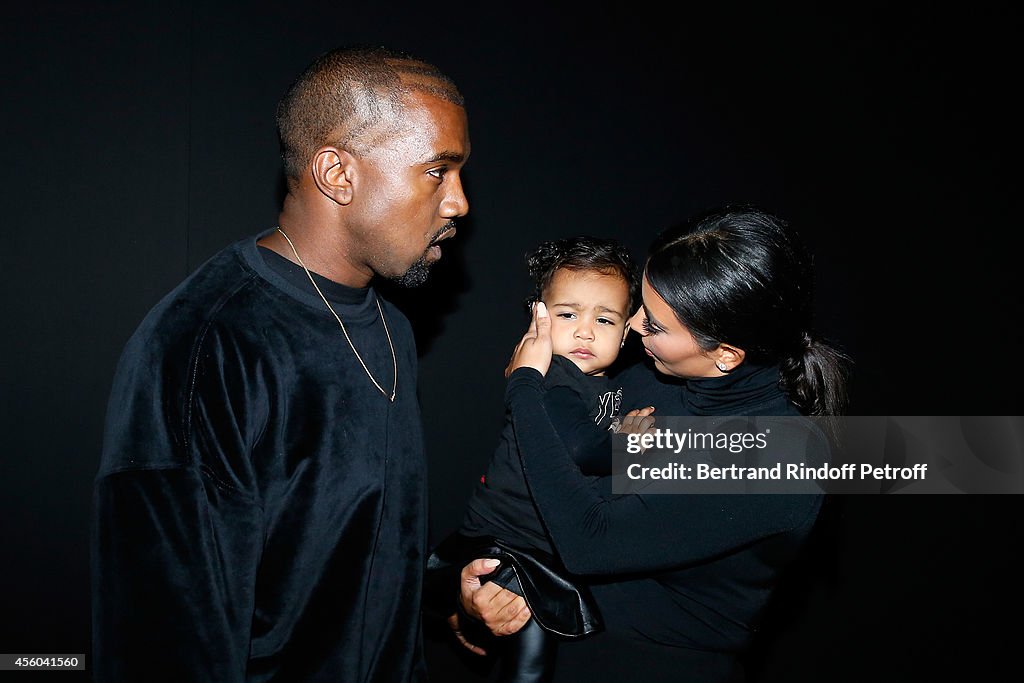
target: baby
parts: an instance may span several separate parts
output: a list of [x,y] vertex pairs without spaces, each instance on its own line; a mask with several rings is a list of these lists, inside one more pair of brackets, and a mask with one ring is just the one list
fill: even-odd
[[[553,360],[545,379],[545,407],[564,444],[584,473],[594,475],[611,473],[611,433],[616,427],[622,391],[611,385],[605,371],[616,361],[628,330],[627,322],[638,299],[638,281],[629,251],[615,241],[586,237],[576,237],[543,243],[527,255],[527,266],[536,286],[531,305],[543,300],[550,314]],[[458,537],[462,546],[492,543],[520,561],[511,563],[507,554],[492,580],[525,597],[535,616],[517,635],[501,638],[503,680],[544,680],[553,665],[556,641],[554,634],[574,638],[595,631],[599,618],[590,605],[589,593],[561,565],[532,499],[522,471],[512,421],[508,416],[497,448],[484,475],[473,491]],[[560,630],[559,619],[544,619],[542,614],[559,614],[574,610],[574,629]],[[563,585],[568,583],[571,592],[538,596],[542,585]],[[540,603],[570,602],[547,612]],[[534,595],[520,583],[526,573]]]

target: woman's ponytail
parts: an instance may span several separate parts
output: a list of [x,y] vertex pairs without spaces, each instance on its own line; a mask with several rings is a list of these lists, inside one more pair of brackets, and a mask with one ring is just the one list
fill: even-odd
[[804,415],[824,416],[845,414],[848,406],[848,394],[847,389],[850,359],[839,350],[805,332],[802,337],[799,349],[780,363],[780,382],[789,397]]

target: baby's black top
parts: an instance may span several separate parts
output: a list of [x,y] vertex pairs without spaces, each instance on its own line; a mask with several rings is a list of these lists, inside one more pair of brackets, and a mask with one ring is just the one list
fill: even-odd
[[[553,438],[558,439],[558,449],[564,449],[582,471],[590,475],[610,473],[611,459],[610,428],[617,416],[622,394],[621,390],[613,386],[607,377],[585,375],[571,360],[554,355],[549,373],[543,378],[544,394],[536,399],[542,402],[554,428]],[[466,536],[494,536],[516,548],[537,549],[553,555],[551,542],[543,525],[524,478],[510,411],[508,411],[498,445],[487,468],[486,474],[476,486],[467,506],[461,530]]]

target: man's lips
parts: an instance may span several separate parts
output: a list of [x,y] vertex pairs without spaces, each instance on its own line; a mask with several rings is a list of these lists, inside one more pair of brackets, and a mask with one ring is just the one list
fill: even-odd
[[448,239],[454,236],[457,232],[456,227],[453,225],[446,229],[431,241],[430,246],[434,246],[439,242],[443,240]]
[[441,258],[441,248],[438,243],[443,240],[453,237],[456,233],[456,229],[454,224],[446,229],[433,239],[427,249],[427,254],[434,260]]

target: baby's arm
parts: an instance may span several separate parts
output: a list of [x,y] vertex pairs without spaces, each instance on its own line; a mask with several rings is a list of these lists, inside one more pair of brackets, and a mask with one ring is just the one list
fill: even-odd
[[574,462],[587,474],[610,474],[611,464],[611,432],[601,428],[596,424],[591,414],[591,409],[575,391],[565,386],[554,386],[544,394],[545,408],[560,439]]

